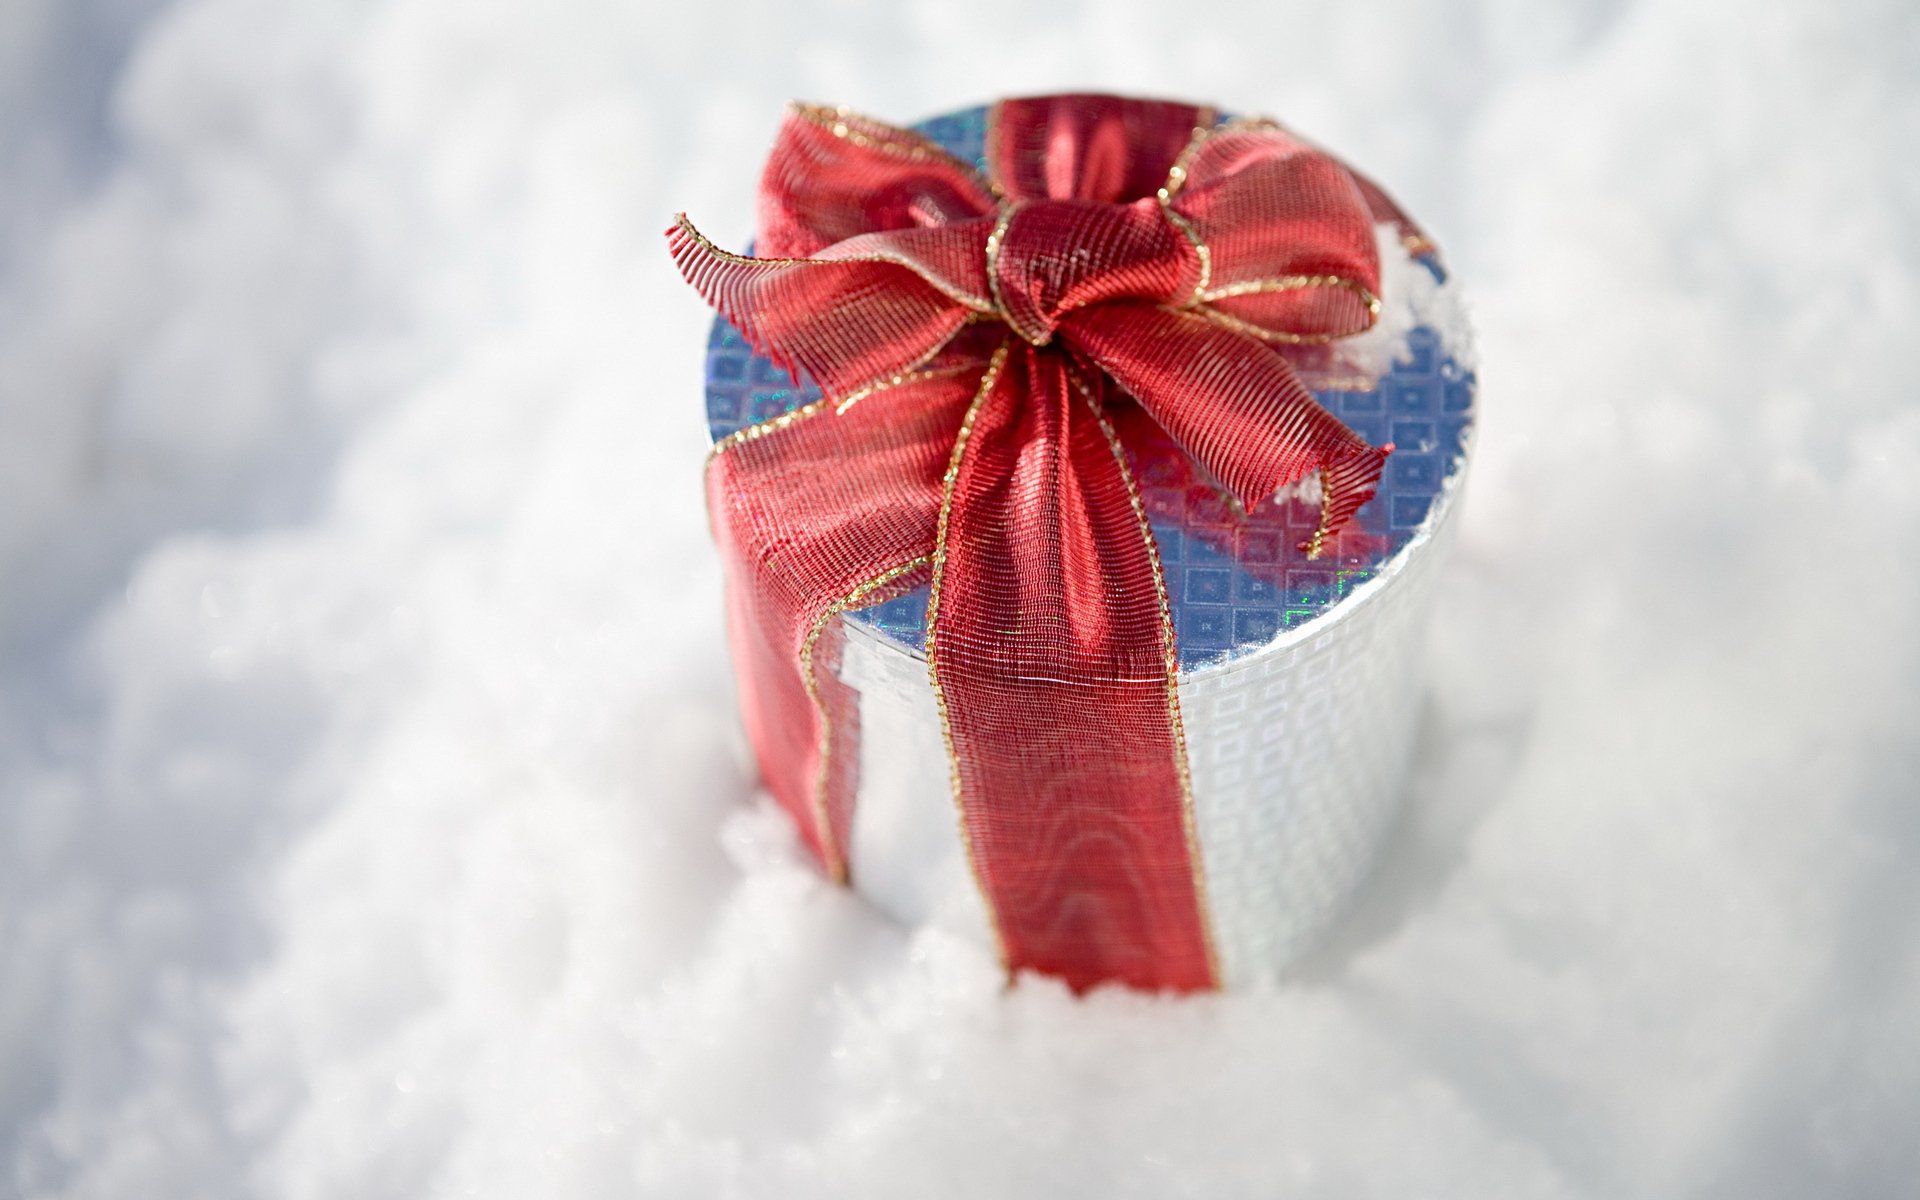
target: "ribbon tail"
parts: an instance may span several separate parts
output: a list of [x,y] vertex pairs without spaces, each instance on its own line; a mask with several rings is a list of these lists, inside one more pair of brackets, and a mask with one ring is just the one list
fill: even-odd
[[755,349],[786,371],[807,373],[829,397],[842,398],[926,361],[981,312],[991,311],[991,300],[969,292],[992,223],[984,222],[852,239],[832,247],[826,256],[805,259],[757,258],[733,254],[711,244],[682,214],[666,235],[675,264],[705,300],[736,326]]
[[1175,310],[1143,302],[1118,301],[1071,313],[1061,325],[1062,337],[1120,384],[1190,456],[1209,470],[1247,509],[1284,487],[1318,471],[1322,481],[1321,521],[1313,536],[1301,546],[1313,558],[1374,493],[1390,447],[1373,447],[1320,405],[1283,356],[1252,336],[1224,326],[1197,312]]
[[948,457],[979,373],[977,362],[971,375],[952,369],[909,377],[865,395],[858,406],[840,413],[824,400],[718,442],[706,470],[710,518],[726,571],[731,640],[748,735],[768,789],[795,820],[809,847],[836,880],[848,877],[846,850],[857,788],[857,704],[836,675],[840,614],[925,578],[930,566]]
[[1142,504],[1095,396],[1077,385],[1065,354],[1012,342],[975,398],[953,453],[935,557],[928,658],[948,738],[956,800],[968,851],[1010,969],[1032,968],[1062,977],[1077,990],[1111,979],[1148,989],[1194,990],[1217,986],[1191,805],[1165,589]]

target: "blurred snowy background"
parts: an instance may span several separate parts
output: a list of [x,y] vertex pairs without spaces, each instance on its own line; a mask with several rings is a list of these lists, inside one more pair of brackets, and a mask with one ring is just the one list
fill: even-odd
[[[709,5],[603,0],[6,0],[0,7],[0,1195],[11,1197],[1902,1197],[1920,1184],[1920,156],[1920,23],[1912,3],[1150,3]],[[659,232],[680,207],[728,243],[746,239],[757,165],[789,96],[844,103],[901,122],[1009,93],[1076,87],[1178,95],[1286,118],[1389,184],[1435,233],[1475,297],[1485,371],[1481,449],[1436,631],[1412,814],[1359,913],[1282,987],[1182,1003],[1024,983],[1007,995],[979,950],[895,928],[806,869],[740,761],[700,493],[702,304],[671,273]]]

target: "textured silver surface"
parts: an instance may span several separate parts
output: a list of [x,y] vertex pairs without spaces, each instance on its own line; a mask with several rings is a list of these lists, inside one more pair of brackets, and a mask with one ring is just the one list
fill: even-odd
[[[1450,520],[1465,471],[1455,470],[1416,538],[1331,613],[1232,663],[1182,674],[1180,682],[1206,896],[1225,984],[1236,987],[1281,969],[1326,932],[1368,872],[1398,811],[1420,691],[1418,663],[1433,581],[1449,540]],[[857,622],[847,622],[841,676],[861,694],[861,780],[850,857],[854,885],[885,911],[908,924],[931,923],[989,939],[986,911],[963,854],[935,702],[923,659]]]

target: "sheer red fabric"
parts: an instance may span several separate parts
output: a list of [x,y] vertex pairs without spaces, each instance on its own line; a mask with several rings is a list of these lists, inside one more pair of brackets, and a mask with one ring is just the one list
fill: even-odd
[[1325,498],[1311,553],[1373,494],[1385,456],[1318,406],[1281,349],[1322,343],[1366,329],[1379,306],[1373,221],[1403,219],[1379,190],[1270,122],[1216,123],[1192,105],[1073,94],[1003,102],[994,109],[984,177],[919,135],[838,110],[796,106],[785,121],[761,181],[758,259],[717,250],[681,218],[667,236],[680,270],[764,355],[820,384],[823,401],[718,443],[708,471],[709,510],[728,571],[731,626],[747,724],[767,783],[828,869],[843,879],[857,781],[857,705],[834,674],[838,613],[931,579],[927,657],[947,736],[953,792],[969,856],[1009,968],[1043,969],[1081,989],[1105,981],[1180,991],[1216,986],[1176,688],[1177,660],[1157,553],[1108,403],[1123,391],[1200,470],[1248,508],[1315,471]]

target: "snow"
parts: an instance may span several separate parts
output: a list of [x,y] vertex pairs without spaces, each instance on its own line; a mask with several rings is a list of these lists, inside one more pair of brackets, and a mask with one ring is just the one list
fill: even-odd
[[1455,275],[1444,282],[1410,253],[1404,236],[1396,225],[1383,223],[1374,227],[1380,266],[1380,306],[1368,329],[1339,341],[1340,359],[1366,374],[1384,374],[1405,351],[1408,334],[1420,325],[1435,332],[1444,351],[1463,371],[1477,372],[1480,365],[1474,342],[1472,315],[1463,296],[1464,286]]
[[[1920,1164],[1920,478],[1911,332],[1920,325],[1920,22],[1906,2],[1314,4],[980,3],[686,5],[485,0],[13,0],[0,11],[0,1108],[0,1195],[27,1197],[820,1196],[1780,1197],[1913,1195]],[[783,101],[806,96],[905,121],[998,95],[1073,86],[1192,97],[1280,117],[1382,179],[1435,233],[1473,298],[1484,387],[1478,456],[1435,632],[1413,807],[1379,880],[1333,944],[1276,988],[1186,1001],[1000,981],[974,946],[894,926],[810,873],[741,761],[700,492],[702,307],[672,273],[658,232],[683,208],[729,244],[747,236],[754,174]]]

